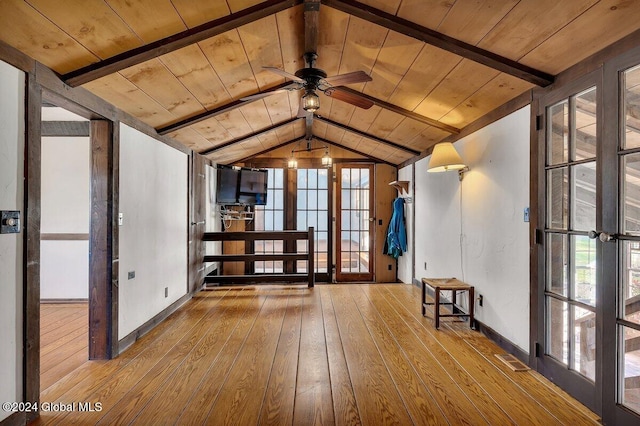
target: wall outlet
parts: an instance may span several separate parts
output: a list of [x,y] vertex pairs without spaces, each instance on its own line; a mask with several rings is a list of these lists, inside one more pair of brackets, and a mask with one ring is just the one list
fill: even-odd
[[425,260],[424,265],[424,269],[426,272],[427,268],[427,263]]
[[135,278],[135,271],[129,271],[128,274],[128,279],[130,280]]
[[478,295],[478,302],[479,306],[483,306],[483,295],[479,294],[481,295]]
[[390,263],[388,266],[388,270],[391,271],[392,270],[392,266]]
[[164,295],[166,299],[168,296],[168,287],[165,287],[164,291]]
[[528,207],[527,206],[524,210],[523,219],[524,217],[524,222],[530,222],[530,208]]
[[119,213],[118,216],[118,225],[121,226],[123,225],[123,221],[124,217],[123,213]]

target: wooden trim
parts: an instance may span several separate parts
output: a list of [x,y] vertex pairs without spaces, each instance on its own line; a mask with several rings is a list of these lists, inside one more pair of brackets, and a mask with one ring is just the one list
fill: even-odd
[[0,60],[1,60],[25,72],[29,73],[33,73],[35,69],[36,61],[14,47],[9,45],[5,42],[0,40]]
[[134,343],[166,319],[186,302],[192,298],[192,294],[188,293],[146,322],[126,336],[119,340],[119,353],[122,353]]
[[373,23],[432,45],[473,61],[516,77],[542,87],[548,86],[554,82],[554,76],[527,66],[518,62],[477,47],[422,26],[410,21],[396,16],[362,3],[351,0],[323,0],[322,3],[328,6]]
[[189,280],[188,291],[194,293],[201,287],[204,281],[204,272],[205,268],[203,262],[205,251],[204,243],[202,238],[206,227],[205,222],[206,218],[205,205],[207,198],[205,158],[195,153],[191,154],[190,193],[190,200],[189,205],[191,206],[188,242],[188,262]]
[[91,207],[89,277],[89,359],[109,359],[113,356],[111,338],[112,312],[111,308],[112,298],[111,285],[113,277],[112,264],[113,256],[112,252],[113,194],[112,180],[113,170],[111,121],[91,120]]
[[529,350],[529,366],[537,370],[536,345],[545,335],[539,335],[539,323],[542,313],[541,309],[545,303],[538,293],[539,279],[544,276],[544,246],[537,241],[536,236],[538,229],[543,229],[545,225],[544,203],[541,203],[541,193],[544,187],[544,174],[539,172],[544,166],[544,131],[537,130],[537,117],[539,113],[539,96],[534,91],[530,114],[530,183],[529,187],[530,195],[530,212],[529,235],[530,257],[529,256],[530,279],[529,287],[530,315],[529,331],[530,335]]
[[530,355],[490,327],[479,321],[476,318],[474,319],[476,330],[480,332],[495,343],[501,348],[507,352],[513,355],[525,364],[529,365]]
[[88,241],[90,237],[90,233],[41,233],[40,238],[41,241]]
[[71,299],[67,298],[62,298],[64,299],[41,299],[40,302],[41,305],[48,304],[69,304],[88,303],[88,299],[86,298]]
[[[365,157],[371,161],[388,164],[392,166],[396,167],[396,165],[392,163],[370,154],[365,153],[360,151],[341,144],[336,142],[331,141],[320,137],[314,136],[314,139],[346,150]],[[348,161],[350,162],[352,161],[350,158]],[[334,160],[334,164],[338,162]],[[357,160],[353,160],[354,162],[357,162]]]
[[[509,115],[530,104],[533,98],[533,92],[529,89],[517,97],[507,102],[488,113],[461,129],[460,134],[449,136],[440,142],[455,142],[470,135],[479,130]],[[397,166],[400,168],[405,167],[431,155],[433,145],[424,151],[419,155],[404,162]]]
[[[216,116],[233,110],[260,99],[253,99],[251,100],[235,100],[219,107],[185,118],[177,122],[156,129],[157,133],[161,135],[165,135],[169,133],[197,123]],[[282,89],[291,85],[291,81],[285,81],[285,82],[268,89],[255,93],[257,94],[270,93]]]
[[300,136],[300,137],[284,142],[272,147],[266,149],[252,155],[239,160],[235,162],[234,163],[234,164],[243,163],[248,161],[255,157],[265,154],[269,152],[280,148],[289,144],[295,143],[300,141],[301,140],[305,139],[305,136]]
[[459,134],[460,129],[442,122],[422,115],[387,102],[357,91],[345,86],[341,86],[339,89],[344,92],[350,93],[368,100],[380,107],[397,113],[409,118],[453,134]]
[[43,95],[50,102],[89,119],[108,119],[115,122],[119,121],[185,154],[189,154],[191,150],[174,139],[166,136],[158,135],[154,128],[129,114],[108,103],[82,87],[73,88],[63,83],[55,73],[43,64],[36,63],[35,77],[37,82],[46,90]]
[[43,137],[89,137],[89,121],[43,121],[42,126],[41,133]]
[[[42,91],[40,86],[30,73],[25,76],[26,81],[25,102],[26,120],[25,137],[25,187],[24,212],[25,227],[23,261],[23,277],[24,281],[23,308],[24,357],[23,362],[24,384],[23,382],[24,401],[35,403],[40,402],[40,237],[41,215],[41,136],[40,132],[41,116]],[[26,413],[26,421],[30,422],[38,417],[38,412]]]
[[111,188],[111,214],[113,219],[110,224],[111,228],[111,275],[111,328],[110,332],[111,350],[111,355],[115,356],[120,353],[119,348],[119,232],[120,228],[117,218],[119,213],[120,177],[119,166],[120,168],[120,123],[116,121],[112,123],[112,150],[111,157],[112,161]]
[[417,151],[413,149],[375,136],[361,131],[351,127],[334,121],[324,117],[318,115],[314,115],[315,119],[338,128],[368,139],[405,151],[410,153],[414,155],[419,155],[421,151]]
[[203,151],[199,152],[200,155],[208,155],[212,153],[238,143],[264,134],[273,131],[291,124],[301,119],[300,117],[295,117],[280,123],[278,123],[248,135],[225,142]]
[[26,414],[23,412],[16,412],[11,415],[0,422],[0,426],[23,426],[28,423]]
[[168,53],[234,29],[302,3],[298,0],[268,0],[237,12],[205,23],[151,43],[119,54],[112,57],[65,74],[61,77],[66,84],[75,87]]

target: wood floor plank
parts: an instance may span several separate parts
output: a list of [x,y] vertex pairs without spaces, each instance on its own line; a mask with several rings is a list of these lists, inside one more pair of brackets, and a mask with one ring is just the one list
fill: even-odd
[[256,424],[259,418],[277,346],[279,336],[281,331],[287,304],[288,295],[277,290],[267,290],[266,300],[226,379],[225,385],[212,406],[207,420],[207,424],[244,424],[251,425]]
[[178,330],[186,324],[191,326],[189,321],[193,319],[198,306],[206,299],[201,296],[193,298],[186,306],[170,315],[167,319],[141,338],[129,349],[109,362],[96,360],[84,364],[73,372],[69,374],[41,393],[41,401],[57,401],[66,393],[80,387],[76,390],[79,395],[90,391],[84,387],[88,384],[95,386],[100,384],[114,373],[134,359],[146,350],[150,349],[159,342],[162,335],[170,330]]
[[233,366],[236,359],[256,320],[262,306],[267,298],[259,298],[254,296],[250,301],[247,309],[240,319],[239,323],[227,340],[215,362],[203,377],[199,386],[195,388],[191,398],[187,404],[176,424],[205,424],[211,408],[221,391],[226,381],[229,371]]
[[[118,389],[104,389],[96,394],[95,399],[103,401],[108,398],[118,408],[111,410],[95,424],[109,425],[118,424],[128,424],[135,419],[139,413],[161,388],[163,389],[167,381],[201,340],[203,334],[213,326],[217,325],[224,313],[227,303],[233,303],[234,297],[224,298],[212,306],[206,306],[206,314],[186,332],[178,342],[159,360],[141,358],[139,362],[133,362],[115,376],[120,379]],[[161,419],[162,413],[156,413],[155,422]]]
[[326,344],[330,374],[335,420],[335,425],[360,425],[361,421],[344,353],[336,319],[336,316],[331,298],[330,291],[327,287],[318,287],[316,291],[320,292],[322,305]]
[[46,417],[50,424],[96,424],[101,417],[109,415],[117,416],[121,411],[120,399],[129,391],[143,378],[148,376],[148,381],[152,380],[157,370],[162,368],[162,362],[166,361],[172,351],[179,350],[191,337],[190,332],[208,315],[215,311],[217,304],[224,299],[224,293],[199,298],[185,313],[184,321],[179,321],[161,332],[157,339],[148,342],[144,337],[125,353],[112,362],[96,363],[97,368],[84,370],[87,375],[73,387],[54,400],[46,399],[51,402],[82,401],[100,402],[111,409],[95,413],[59,412],[47,413]]
[[[516,384],[538,401],[542,402],[546,406],[552,406],[558,408],[553,414],[563,422],[570,422],[574,419],[580,419],[583,415],[592,420],[591,424],[598,423],[600,418],[547,380],[540,380],[540,375],[534,371],[518,372],[512,370],[493,355],[504,353],[502,349],[482,335],[472,331],[466,326],[451,327],[452,323],[445,323],[444,326],[451,328],[463,339],[469,348],[479,353],[487,362],[500,371],[510,380]],[[540,386],[548,386],[552,393]]]
[[298,376],[296,386],[296,394],[294,412],[294,424],[316,425],[333,424],[335,420],[332,401],[330,377],[322,313],[322,305],[317,293],[314,289],[303,294],[302,329],[298,366]]
[[402,329],[390,329],[380,314],[372,305],[366,294],[361,291],[352,291],[351,294],[358,307],[367,327],[383,357],[386,365],[394,381],[414,424],[419,425],[438,425],[446,423],[446,419],[426,386],[418,377],[402,349],[395,340],[394,336],[403,333]]
[[[549,409],[543,406],[534,398],[513,382],[506,380],[504,374],[489,363],[489,369],[485,360],[467,345],[461,343],[454,333],[440,332],[433,327],[431,322],[427,323],[421,316],[416,317],[414,311],[404,310],[403,317],[408,327],[414,330],[427,330],[428,334],[438,333],[434,337],[441,346],[455,357],[456,361],[472,376],[477,380],[480,385],[511,417],[519,422],[524,422],[546,424],[552,424],[561,421],[557,416],[563,415],[555,409],[556,415],[552,414]],[[415,289],[410,293],[403,291],[393,291],[394,297],[389,298],[389,302],[393,307],[404,306],[409,302],[414,301]],[[389,294],[390,290],[385,290]]]
[[258,424],[263,425],[272,425],[276,426],[293,424],[293,409],[295,398],[295,385],[298,372],[297,368],[300,345],[302,310],[302,296],[293,294],[289,298],[275,356],[272,367]]
[[[65,403],[82,401],[102,403],[102,412],[45,412],[33,425],[155,424],[275,424],[279,425],[318,424],[355,425],[402,424],[497,425],[520,424],[569,424],[573,426],[597,424],[598,417],[536,372],[513,373],[495,359],[496,346],[480,333],[468,330],[468,324],[444,320],[439,332],[434,329],[432,319],[420,314],[420,291],[416,286],[400,284],[331,284],[310,289],[287,286],[266,286],[221,288],[196,294],[193,299],[112,361],[87,361],[42,392],[40,401]],[[61,345],[70,354],[80,338],[69,332],[65,336],[76,343]],[[58,363],[68,367],[67,359]]]
[[407,332],[406,324],[396,311],[389,304],[387,300],[388,296],[377,289],[367,288],[373,304],[382,314],[389,327],[398,330],[405,329],[403,333],[396,335],[397,341],[405,351],[414,368],[430,390],[439,407],[449,420],[456,424],[512,424],[513,422],[487,395],[485,391],[451,359],[450,355],[446,351],[434,353],[426,346],[427,336],[420,333]]
[[[173,372],[171,376],[155,394],[151,400],[147,403],[134,420],[133,424],[158,424],[158,416],[161,412],[163,423],[172,424],[179,418],[185,406],[191,398],[193,390],[199,385],[204,374],[215,365],[215,361],[220,351],[247,308],[249,299],[240,297],[240,302],[227,304],[226,309],[219,312],[214,320],[209,323],[210,326],[206,333],[181,364]],[[171,404],[166,403],[171,400]]]
[[398,424],[402,425],[411,424],[411,419],[382,358],[354,302],[349,293],[353,290],[343,286],[337,286],[332,289],[331,295],[337,319],[345,355],[347,361],[356,399],[362,419],[363,424]]

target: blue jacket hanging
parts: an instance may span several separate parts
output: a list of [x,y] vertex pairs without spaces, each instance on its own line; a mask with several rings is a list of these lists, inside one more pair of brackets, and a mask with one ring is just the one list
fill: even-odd
[[391,219],[389,223],[384,249],[384,253],[397,259],[401,255],[403,251],[407,252],[407,245],[406,230],[404,218],[404,198],[396,198],[393,203],[393,210]]

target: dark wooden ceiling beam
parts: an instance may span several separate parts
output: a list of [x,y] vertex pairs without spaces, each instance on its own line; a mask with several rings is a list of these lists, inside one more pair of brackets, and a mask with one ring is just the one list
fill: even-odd
[[392,111],[412,119],[442,130],[452,134],[456,134],[460,133],[460,129],[441,122],[437,120],[429,118],[409,110],[405,109],[393,104],[381,100],[347,87],[341,86],[339,90],[351,93],[369,100],[379,107]]
[[357,150],[336,142],[319,137],[313,135],[313,138],[319,141],[344,149],[348,151],[356,154],[361,155],[374,161],[387,164],[397,168],[397,164],[394,164],[388,161],[364,152]]
[[542,87],[548,86],[554,82],[554,76],[483,49],[448,36],[365,4],[352,0],[322,0],[323,4],[402,34],[406,35],[450,52]]
[[269,152],[283,147],[287,145],[292,143],[296,143],[306,138],[306,136],[301,136],[279,144],[261,151],[250,155],[246,157],[236,161],[233,163],[242,163],[247,161],[253,158],[264,154]]
[[302,3],[302,0],[268,0],[235,13],[225,16],[140,47],[130,50],[63,75],[60,78],[67,84],[73,87],[78,86],[124,69],[212,37],[239,27]]
[[378,142],[412,154],[413,155],[419,155],[420,151],[389,141],[361,131],[340,123],[334,121],[321,116],[316,115],[315,118],[316,119],[327,124],[337,127],[341,129],[358,135],[365,138]]
[[228,141],[203,151],[199,152],[200,155],[208,155],[214,152],[249,139],[256,137],[289,125],[302,119],[298,117],[295,117],[291,119],[284,122],[275,124],[269,127],[245,136]]
[[[211,110],[205,111],[196,115],[186,118],[174,123],[156,129],[158,134],[165,135],[172,132],[216,116],[233,110],[242,106],[258,100],[260,99],[257,99],[243,101],[241,100],[236,100]],[[273,87],[257,93],[255,94],[267,93],[275,91],[291,85],[291,81],[285,81],[285,82]]]

